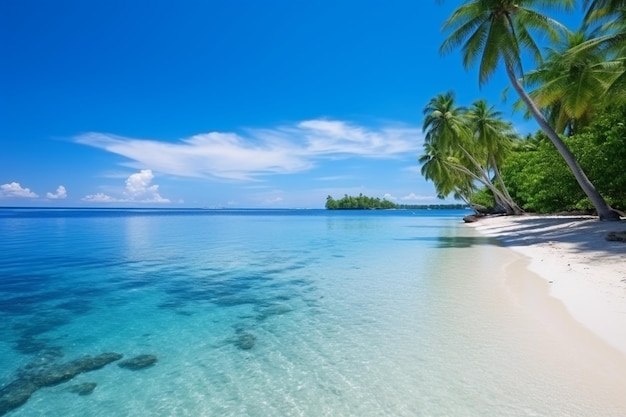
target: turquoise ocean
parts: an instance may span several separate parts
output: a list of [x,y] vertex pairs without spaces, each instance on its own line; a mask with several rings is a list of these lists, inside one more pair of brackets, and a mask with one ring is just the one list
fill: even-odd
[[[624,409],[591,393],[573,355],[553,354],[559,342],[507,295],[502,248],[460,222],[467,211],[426,210],[364,211],[282,210],[6,209],[0,209],[0,406],[0,415],[61,417],[82,416],[504,416],[623,416]],[[117,360],[94,370],[77,370],[48,384],[31,382],[35,376],[48,376],[86,358],[114,352],[129,358],[154,354],[157,363],[138,370],[122,368]]]

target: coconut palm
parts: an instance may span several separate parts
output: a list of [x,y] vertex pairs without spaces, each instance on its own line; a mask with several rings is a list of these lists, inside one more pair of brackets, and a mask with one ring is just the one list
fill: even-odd
[[475,182],[475,176],[464,171],[464,168],[459,169],[453,164],[454,158],[443,154],[434,143],[424,143],[424,153],[419,158],[419,163],[422,165],[421,172],[425,179],[432,181],[435,185],[437,197],[443,199],[452,194],[455,199],[461,200],[471,207],[478,213],[471,201],[472,196],[477,190]]
[[621,73],[611,84],[607,90],[607,95],[606,99],[610,103],[622,104],[626,103],[626,0],[585,0],[583,4],[586,10],[585,19],[585,24],[589,26],[593,24],[601,24],[600,28],[605,34],[602,36],[586,41],[579,49],[595,49],[600,48],[613,55],[613,61],[617,62],[615,66]]
[[626,0],[583,0],[583,7],[587,10],[584,19],[587,23],[609,19],[613,15],[622,15],[623,17],[626,10]]
[[[431,99],[424,109],[425,116],[423,129],[426,134],[424,147],[426,152],[419,158],[422,165],[422,174],[427,178],[434,181],[438,194],[445,196],[456,190],[459,194],[471,192],[474,188],[466,186],[468,182],[478,181],[487,187],[493,194],[498,205],[508,213],[517,214],[522,212],[507,193],[496,187],[491,180],[489,173],[489,153],[497,154],[495,146],[490,152],[484,144],[476,140],[471,118],[465,108],[456,106],[453,92],[449,92],[444,94],[440,94]],[[491,161],[496,161],[495,156]]]
[[446,53],[461,45],[464,66],[468,69],[474,62],[479,61],[479,85],[483,85],[495,71],[499,63],[503,63],[510,82],[535,119],[562,156],[573,173],[580,186],[594,206],[601,220],[620,220],[619,214],[612,210],[588,178],[572,153],[550,124],[524,89],[519,79],[523,74],[521,57],[523,48],[540,63],[541,59],[540,49],[530,32],[539,32],[546,35],[553,41],[558,40],[558,34],[564,27],[554,20],[532,9],[533,6],[543,6],[572,8],[574,4],[574,0],[475,0],[466,2],[456,9],[444,24],[443,29],[451,32],[440,48],[442,53]]
[[454,169],[446,162],[446,156],[441,153],[435,144],[426,142],[424,145],[424,153],[419,158],[419,163],[422,165],[421,172],[425,179],[433,182],[436,189],[437,197],[442,199],[455,192],[458,183],[464,182],[464,178],[472,178]]
[[537,87],[528,93],[539,108],[544,109],[544,113],[551,124],[558,133],[566,132],[571,135],[590,123],[596,113],[605,103],[605,94],[609,87],[620,74],[618,61],[608,60],[606,52],[600,48],[579,48],[579,46],[594,38],[594,33],[588,34],[582,31],[566,31],[564,40],[554,48],[548,48],[546,60],[535,70],[528,72],[524,77],[524,85],[530,88]]
[[503,163],[506,157],[512,150],[513,144],[518,138],[511,124],[502,120],[502,116],[501,112],[497,111],[484,100],[478,100],[473,103],[467,114],[467,117],[473,132],[473,137],[479,147],[483,149],[486,153],[487,170],[492,172],[501,190],[510,202],[515,205],[514,209],[517,213],[522,211],[513,201],[501,176],[499,168]]
[[441,147],[449,147],[459,143],[459,138],[468,137],[471,133],[464,117],[467,110],[463,107],[457,106],[455,100],[455,96],[453,92],[447,92],[443,94],[439,94],[431,99],[423,109],[424,118],[423,127],[423,131],[426,132],[425,140],[429,143],[439,143]]

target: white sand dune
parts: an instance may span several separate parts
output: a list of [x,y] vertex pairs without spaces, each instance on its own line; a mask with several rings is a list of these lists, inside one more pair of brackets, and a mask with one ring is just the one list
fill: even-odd
[[606,241],[607,233],[626,231],[626,222],[601,222],[592,217],[546,216],[525,215],[523,216],[506,216],[485,218],[478,222],[470,224],[483,234],[496,238],[505,246],[524,255],[530,259],[529,269],[548,281],[551,295],[561,301],[575,320],[582,324],[613,347],[626,354],[626,242]]

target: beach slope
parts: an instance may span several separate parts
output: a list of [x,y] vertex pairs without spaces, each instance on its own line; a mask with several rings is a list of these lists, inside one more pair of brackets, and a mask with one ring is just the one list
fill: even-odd
[[599,222],[597,218],[585,216],[546,216],[525,215],[513,216],[488,217],[469,224],[482,234],[496,238],[505,246],[529,258],[529,269],[545,279],[549,284],[550,294],[561,301],[575,320],[582,324],[613,347],[626,354],[626,242],[606,240],[610,232],[626,232],[626,221],[616,222]]

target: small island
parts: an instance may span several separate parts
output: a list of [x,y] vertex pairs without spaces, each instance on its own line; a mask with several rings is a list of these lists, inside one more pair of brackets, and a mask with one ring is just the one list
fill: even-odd
[[424,205],[415,205],[397,204],[385,199],[376,198],[365,196],[360,192],[359,196],[349,196],[346,194],[341,199],[336,200],[331,196],[329,195],[326,200],[325,208],[329,210],[373,210],[396,209],[464,209],[468,206],[464,204],[446,204]]

